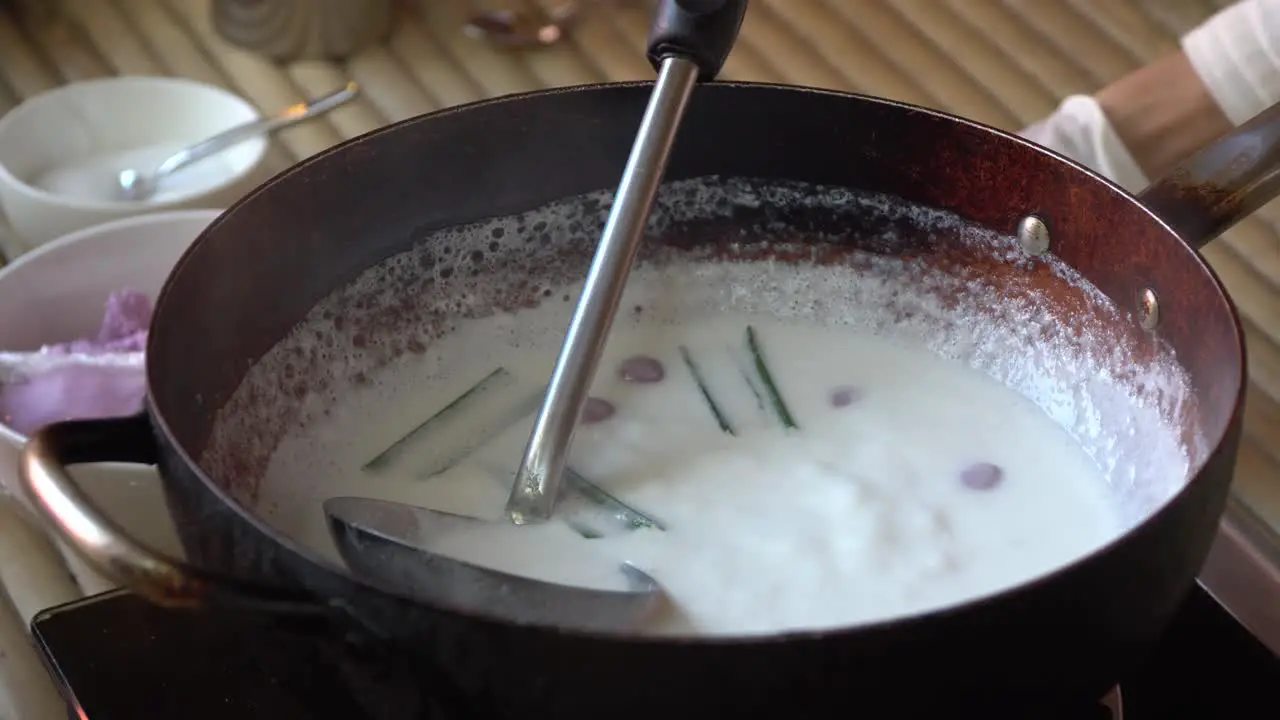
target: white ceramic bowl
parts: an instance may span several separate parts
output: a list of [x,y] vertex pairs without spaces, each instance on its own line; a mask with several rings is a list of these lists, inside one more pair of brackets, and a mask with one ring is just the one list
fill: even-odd
[[262,166],[268,145],[266,138],[253,138],[176,174],[153,198],[136,203],[115,199],[110,192],[116,173],[125,167],[157,164],[173,151],[260,116],[249,102],[223,89],[186,79],[124,76],[73,83],[33,96],[0,118],[0,205],[16,236],[19,251],[25,251],[73,231],[118,218],[167,209],[225,207],[266,179]]
[[[146,292],[153,300],[180,256],[220,211],[190,210],[142,215],[90,227],[50,242],[0,270],[0,350],[37,350],[41,345],[97,334],[109,293],[125,288]],[[159,478],[153,467],[105,463],[76,466],[70,470],[84,491],[96,501],[105,514],[127,528],[141,540],[171,554],[180,555],[180,548],[164,500]],[[30,512],[18,484],[17,470],[19,454],[26,437],[0,423],[0,483],[7,494]]]

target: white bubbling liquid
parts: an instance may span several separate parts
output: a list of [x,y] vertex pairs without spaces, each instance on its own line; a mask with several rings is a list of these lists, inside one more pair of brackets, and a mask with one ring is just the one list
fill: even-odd
[[[922,345],[844,327],[707,309],[699,299],[709,279],[726,288],[751,286],[754,277],[797,271],[757,263],[636,270],[591,393],[617,407],[612,418],[580,427],[570,465],[624,502],[662,521],[666,531],[639,529],[586,541],[562,525],[533,529],[501,524],[501,510],[533,418],[526,416],[440,474],[426,478],[454,449],[496,429],[545,382],[562,336],[571,288],[538,308],[467,322],[419,355],[403,358],[278,445],[262,481],[257,507],[274,526],[336,559],[320,505],[329,496],[355,495],[387,499],[500,521],[431,542],[439,552],[519,574],[594,586],[621,583],[617,562],[629,560],[661,581],[676,608],[648,629],[655,632],[742,634],[848,625],[941,608],[1030,580],[1096,549],[1122,531],[1122,514],[1101,470],[1071,436],[1031,401],[961,362],[942,358]],[[367,462],[500,366],[513,380],[460,413],[375,473],[362,468]],[[799,429],[783,429],[745,346],[746,326],[754,326],[773,379]],[[652,356],[666,369],[662,382],[642,384],[620,380],[619,364],[636,355]],[[972,489],[960,481],[963,468],[984,461],[1001,467],[1004,479],[991,489]],[[685,345],[734,435],[723,432],[679,352]],[[830,394],[840,388],[856,388],[854,402],[834,408]]]
[[[805,531],[778,547],[773,527],[735,525],[736,541],[776,565],[786,555],[785,577],[751,579],[762,600],[735,583],[760,569],[756,559],[683,566],[662,580],[674,589],[685,575],[719,596],[714,607],[684,602],[684,612],[653,631],[723,633],[843,624],[959,602],[1052,570],[1146,520],[1180,490],[1209,448],[1196,400],[1173,350],[1157,337],[1136,332],[1135,319],[1052,254],[1029,257],[1012,237],[976,226],[951,213],[849,188],[710,175],[663,184],[649,227],[666,241],[644,245],[614,336],[615,363],[629,337],[659,337],[646,352],[665,353],[688,332],[695,346],[720,330],[739,348],[743,322],[757,321],[774,364],[821,357],[777,347],[791,336],[848,353],[859,362],[841,368],[840,383],[858,383],[874,358],[915,361],[935,370],[926,386],[882,381],[879,391],[916,392],[920,403],[937,403],[965,386],[1016,409],[996,418],[978,409],[953,426],[900,420],[908,404],[884,405],[890,424],[866,419],[884,399],[871,393],[845,417],[851,436],[825,446],[807,419],[793,438],[766,424],[735,455],[716,445],[729,441],[704,427],[694,436],[627,421],[641,406],[632,387],[613,424],[581,432],[574,463],[640,506],[647,488],[671,488],[675,475],[743,466],[731,493],[714,500],[745,505],[753,483],[768,483],[769,498],[800,502],[829,496],[796,492],[804,483],[861,495],[875,522],[842,522],[824,554],[799,554],[818,527],[784,526]],[[475,460],[431,481],[394,481],[401,466],[380,482],[352,469],[438,409],[448,392],[473,383],[520,351],[558,344],[578,289],[557,290],[581,277],[609,210],[609,192],[595,192],[504,216],[454,227],[414,230],[407,247],[328,295],[250,368],[228,398],[220,387],[193,387],[182,402],[218,409],[210,434],[193,449],[201,465],[240,505],[338,564],[318,504],[329,495],[381,496],[422,504],[473,503],[496,515],[506,489],[495,473],[481,470],[483,482],[462,482]],[[960,495],[994,514],[1004,501],[1040,521],[1038,527],[1008,513],[989,529],[973,522],[971,541],[1031,525],[1036,544],[1000,546],[989,564],[976,545],[946,545],[987,568],[961,579],[919,581],[929,550],[911,549],[920,565],[900,565],[891,553],[854,554],[863,583],[837,584],[821,574],[837,547],[935,540],[934,507],[916,503],[917,484],[839,464],[861,452],[886,465],[919,463],[980,429],[1002,454],[1020,452],[1017,439],[1038,438],[1035,467],[1027,474],[1006,463],[1005,494]],[[1041,491],[1075,493],[1077,512],[1022,503],[1014,492],[1054,471],[1050,453],[1081,459],[1050,426],[1061,428],[1096,465],[1071,474],[1074,483]],[[552,526],[523,537],[564,548],[601,548],[639,558],[644,533],[588,544]],[[715,526],[675,521],[647,551],[660,560],[664,545]],[[787,465],[789,497],[752,464],[762,457]],[[657,447],[658,461],[627,460],[629,431]],[[786,393],[827,391],[819,377],[786,376]],[[423,457],[446,458],[454,433],[433,434]],[[500,330],[458,357],[458,324],[462,333]],[[529,573],[583,575],[588,566],[524,565]],[[685,486],[650,513],[676,512],[676,500],[710,485]],[[510,552],[501,537],[478,546],[461,534],[442,542]],[[641,483],[608,463],[633,464],[654,476]],[[890,443],[884,433],[893,426],[910,433],[905,444]],[[610,567],[585,579],[597,584],[620,580]],[[247,556],[233,560],[239,572],[262,572]],[[603,455],[597,448],[603,433],[621,434]],[[824,408],[791,396],[798,414]],[[498,474],[511,471],[518,449],[504,456]],[[633,306],[644,305],[640,324],[628,327]],[[606,365],[596,391],[606,393],[611,371]],[[224,560],[217,533],[207,551]],[[667,362],[673,388],[684,371]],[[512,317],[502,309],[539,305]],[[700,407],[686,422],[707,420]],[[829,598],[811,589],[835,586]],[[710,380],[733,381],[719,369]]]

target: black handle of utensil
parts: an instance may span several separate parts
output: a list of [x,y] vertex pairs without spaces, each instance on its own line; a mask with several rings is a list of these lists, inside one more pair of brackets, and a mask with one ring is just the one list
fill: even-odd
[[1280,104],[1274,105],[1179,163],[1174,169],[1138,194],[1139,200],[1194,248],[1202,247],[1241,220],[1280,195]]
[[700,81],[711,81],[717,76],[736,41],[747,7],[747,0],[661,0],[649,36],[647,57],[656,70],[665,58],[676,56],[689,58],[698,65]]
[[337,618],[341,609],[303,590],[248,582],[206,571],[170,557],[145,546],[99,511],[66,471],[68,465],[93,462],[119,462],[148,465],[156,465],[159,454],[149,420],[145,414],[122,418],[60,422],[37,431],[24,446],[19,467],[22,486],[35,510],[62,540],[98,569],[137,594],[157,604],[170,607],[236,609],[314,618]]

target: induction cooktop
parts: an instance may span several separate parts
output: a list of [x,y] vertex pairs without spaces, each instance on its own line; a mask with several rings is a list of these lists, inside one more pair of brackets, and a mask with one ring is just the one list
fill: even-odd
[[[406,714],[393,707],[373,711],[355,688],[304,643],[275,636],[270,626],[241,623],[234,618],[158,608],[125,591],[114,591],[41,612],[33,622],[33,635],[69,707],[69,717],[93,720],[136,720],[140,718],[181,718],[188,720],[339,717],[349,720],[392,718],[468,718],[468,712],[442,697],[439,706]],[[1280,717],[1280,658],[1253,636],[1201,586],[1192,592],[1148,664],[1104,699],[1061,711],[1061,720],[1120,720],[1218,719]]]

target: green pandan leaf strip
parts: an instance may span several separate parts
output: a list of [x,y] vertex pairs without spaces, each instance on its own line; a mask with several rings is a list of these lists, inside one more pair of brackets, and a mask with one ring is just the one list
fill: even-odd
[[[565,468],[566,488],[571,495],[582,499],[608,514],[615,521],[621,523],[628,529],[649,528],[659,530],[666,530],[666,526],[659,520],[623,502],[600,486],[592,482],[571,468]],[[577,531],[582,533],[581,528],[570,525]]]
[[[409,449],[425,441],[435,433],[446,431],[451,424],[457,426],[466,421],[486,398],[496,393],[510,389],[515,383],[515,377],[504,368],[500,366],[364,465],[364,470],[379,471],[390,465]],[[501,415],[511,417],[510,421],[501,421],[495,426],[475,428],[464,434],[468,439],[435,455],[429,466],[414,473],[426,478],[443,472],[516,421],[527,412],[528,398],[523,398],[519,407],[509,413],[504,411]]]
[[[556,509],[555,519],[565,523],[568,527],[587,539],[599,538],[643,528],[666,530],[665,525],[657,519],[622,501],[599,485],[587,479],[572,468],[566,468],[561,493],[561,499]],[[482,463],[486,474],[503,484],[508,490],[515,474],[504,464],[499,464],[490,459]]]
[[695,362],[689,350],[686,346],[681,345],[679,349],[683,360],[710,411],[721,430],[730,435],[736,436],[736,432],[726,416],[710,392],[705,382],[698,366]]
[[783,426],[789,429],[798,429],[798,425],[781,395],[772,376],[760,345],[758,336],[753,326],[748,326],[746,332],[746,339],[747,347],[752,356],[756,371],[760,378],[775,413]]

